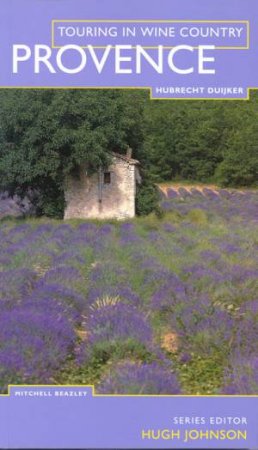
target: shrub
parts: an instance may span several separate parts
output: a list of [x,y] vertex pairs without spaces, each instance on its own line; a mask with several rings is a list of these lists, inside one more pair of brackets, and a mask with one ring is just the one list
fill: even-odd
[[0,376],[1,388],[5,389],[7,384],[40,382],[46,383],[50,380],[53,373],[68,356],[72,352],[76,337],[71,325],[64,315],[54,313],[50,310],[44,311],[29,307],[20,307],[7,312],[2,312],[0,316]]
[[154,211],[159,215],[162,215],[162,212],[159,206],[159,194],[157,188],[150,181],[146,179],[137,189],[136,202],[136,213],[141,216],[147,215]]
[[86,322],[85,327],[88,334],[88,338],[86,342],[82,343],[82,346],[78,361],[83,362],[88,360],[94,355],[98,354],[100,358],[107,360],[114,353],[120,353],[121,349],[121,344],[123,344],[122,349],[124,353],[133,348],[139,348],[141,350],[151,344],[152,338],[152,331],[150,326],[144,317],[142,313],[138,311],[135,307],[122,303],[118,303],[113,305],[106,305],[99,309],[92,311]]
[[150,364],[142,364],[130,362],[123,363],[119,363],[116,367],[111,369],[109,373],[103,378],[98,388],[99,393],[112,394],[158,394],[179,394],[180,390],[176,375],[172,373],[168,367],[164,367],[154,362]]

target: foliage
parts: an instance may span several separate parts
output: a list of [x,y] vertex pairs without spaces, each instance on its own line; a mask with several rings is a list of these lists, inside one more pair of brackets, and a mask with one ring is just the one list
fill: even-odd
[[127,145],[135,149],[135,157],[142,157],[141,152],[142,143],[141,118],[145,94],[137,91],[132,92],[113,90],[103,91],[81,90],[44,90],[14,91],[1,91],[0,96],[1,107],[0,112],[0,189],[7,189],[10,193],[18,192],[23,194],[32,189],[37,193],[35,200],[38,214],[45,214],[51,217],[61,217],[64,209],[64,189],[65,177],[83,163],[87,164],[89,172],[97,170],[99,166],[106,166],[110,160],[109,152],[113,150],[124,152]]
[[[258,186],[258,147],[257,143],[258,135],[258,125],[257,127],[258,111],[252,118],[248,117],[248,120],[245,120],[245,128],[236,131],[231,138],[229,145],[225,152],[223,161],[218,167],[216,171],[216,177],[222,186],[233,186],[237,187],[246,186]],[[257,119],[254,121],[254,116]]]
[[145,118],[145,151],[149,155],[150,165],[150,170],[158,181],[170,180],[178,177],[187,179],[206,180],[210,178],[214,173],[215,168],[222,159],[221,154],[223,144],[224,128],[224,116],[226,113],[226,107],[219,106],[215,106],[211,103],[197,102],[157,102],[152,102],[146,109]]
[[167,102],[153,101],[146,105],[145,111],[144,134],[144,149],[148,156],[149,170],[158,182],[176,178],[206,182],[214,179],[224,186],[246,186],[257,185],[258,149],[256,144],[258,129],[258,94],[253,91],[250,102],[207,102],[197,101]]
[[149,214],[154,211],[159,215],[159,196],[158,191],[155,185],[150,181],[148,177],[144,177],[142,184],[137,188],[136,203],[136,211],[138,215],[144,216]]
[[88,338],[86,344],[82,345],[80,360],[91,358],[93,353],[95,355],[103,355],[103,358],[108,360],[113,353],[121,352],[121,343],[123,348],[122,353],[126,349],[132,351],[138,348],[144,350],[144,346],[150,345],[152,337],[152,331],[150,326],[142,314],[137,308],[121,303],[113,305],[104,305],[103,307],[91,312],[85,324],[85,328],[88,334]]

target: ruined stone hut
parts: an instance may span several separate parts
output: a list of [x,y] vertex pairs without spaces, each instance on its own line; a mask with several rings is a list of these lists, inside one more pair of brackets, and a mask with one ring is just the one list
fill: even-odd
[[64,218],[67,219],[77,218],[94,219],[117,219],[121,220],[135,217],[135,208],[136,186],[141,181],[139,171],[139,161],[132,158],[132,150],[128,149],[127,154],[111,153],[112,159],[111,165],[106,169],[100,168],[98,172],[89,176],[85,165],[80,165],[77,175],[71,175],[67,178],[65,188],[65,194],[66,206]]

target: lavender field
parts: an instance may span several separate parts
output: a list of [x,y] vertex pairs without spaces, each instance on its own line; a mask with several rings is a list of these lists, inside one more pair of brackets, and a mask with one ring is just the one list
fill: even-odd
[[125,223],[72,221],[67,223],[42,219],[3,219],[0,223],[0,392],[5,392],[8,384],[95,384],[98,393],[163,394],[258,394],[258,192],[244,192],[220,190],[218,195],[210,190],[188,192],[182,188],[178,193],[171,188],[161,200],[163,213],[160,218],[150,216]]

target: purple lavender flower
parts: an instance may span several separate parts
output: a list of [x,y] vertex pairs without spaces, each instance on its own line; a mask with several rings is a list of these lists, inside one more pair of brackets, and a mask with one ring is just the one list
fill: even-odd
[[177,191],[171,188],[170,187],[167,191],[167,197],[170,199],[178,198],[178,194]]
[[120,342],[124,340],[131,339],[137,340],[142,343],[146,344],[150,343],[152,336],[151,327],[145,319],[143,314],[133,307],[125,304],[118,304],[114,305],[108,305],[93,312],[88,319],[86,323],[86,328],[89,334],[89,343],[93,345],[99,342],[113,342],[117,341]]
[[8,312],[2,312],[0,315],[0,378],[2,382],[2,388],[6,387],[6,384],[20,382],[41,382],[47,383],[55,370],[58,369],[73,350],[76,337],[72,327],[68,320],[64,316],[53,314],[53,310],[44,311],[29,307],[20,307]]
[[156,291],[152,297],[151,303],[154,310],[164,311],[173,311],[177,305],[181,303],[185,303],[187,300],[186,285],[182,282],[178,276],[171,274],[168,278]]
[[69,289],[73,283],[76,284],[83,284],[83,278],[80,273],[79,270],[72,266],[67,266],[63,265],[65,266],[59,266],[55,268],[49,270],[39,281],[36,285],[37,286],[34,287],[39,288],[43,285],[57,283],[66,286],[66,284]]
[[71,263],[69,264],[75,263],[84,264],[85,262],[85,258],[80,255],[80,249],[78,250],[68,250],[61,253],[57,255],[53,258],[53,264],[55,265],[66,264]]
[[207,263],[213,263],[218,261],[219,259],[220,261],[221,255],[219,253],[208,249],[209,250],[205,250],[200,253],[201,260],[205,261]]
[[150,326],[142,313],[135,308],[126,304],[120,303],[110,304],[104,300],[103,302],[98,302],[85,322],[83,322],[87,335],[87,340],[81,344],[77,352],[77,362],[81,365],[89,362],[94,355],[99,359],[108,360],[114,352],[118,351],[125,356],[128,351],[133,353],[139,351],[143,352],[154,351],[154,347],[152,341],[152,330]]
[[80,315],[85,309],[85,300],[83,296],[79,294],[71,288],[67,288],[59,284],[42,284],[32,292],[31,296],[27,298],[30,302],[32,300],[38,304],[42,302],[46,299],[53,304],[60,304],[64,309],[72,314],[72,316],[76,316],[79,321]]
[[235,353],[241,354],[245,356],[249,355],[253,355],[258,357],[258,348],[257,344],[258,340],[258,323],[257,318],[254,314],[253,316],[248,315],[238,322],[237,327],[235,334],[234,341],[234,345]]
[[250,318],[251,318],[255,315],[258,315],[258,300],[249,300],[251,301],[246,301],[242,306],[241,304],[240,313],[243,314],[244,314]]
[[163,226],[164,231],[168,233],[172,233],[176,232],[177,228],[173,225],[169,223],[165,223]]
[[7,299],[14,301],[20,299],[25,296],[29,294],[32,290],[35,283],[36,278],[36,274],[32,271],[28,269],[12,269],[12,270],[0,272],[0,298]]
[[192,356],[188,353],[185,353],[185,352],[181,354],[180,357],[180,361],[182,364],[186,364],[192,360]]
[[112,368],[108,374],[102,380],[98,388],[98,393],[109,394],[150,394],[179,394],[180,390],[176,375],[171,372],[167,367],[164,368],[156,363],[144,364],[139,364],[131,362],[119,363],[115,368]]
[[168,212],[172,210],[173,209],[173,205],[171,201],[165,200],[164,199],[161,203],[161,207],[163,211]]
[[208,197],[209,200],[212,200],[219,201],[219,197],[218,193],[217,193],[211,189],[209,188],[203,188],[203,194],[207,197]]
[[231,369],[227,368],[225,372],[224,382],[224,386],[222,389],[222,394],[235,395],[258,395],[258,356],[249,359],[245,357],[236,358],[231,361]]
[[140,242],[141,240],[139,236],[136,231],[135,225],[131,223],[125,223],[121,225],[120,230],[121,238],[120,240],[122,245],[134,245]]

